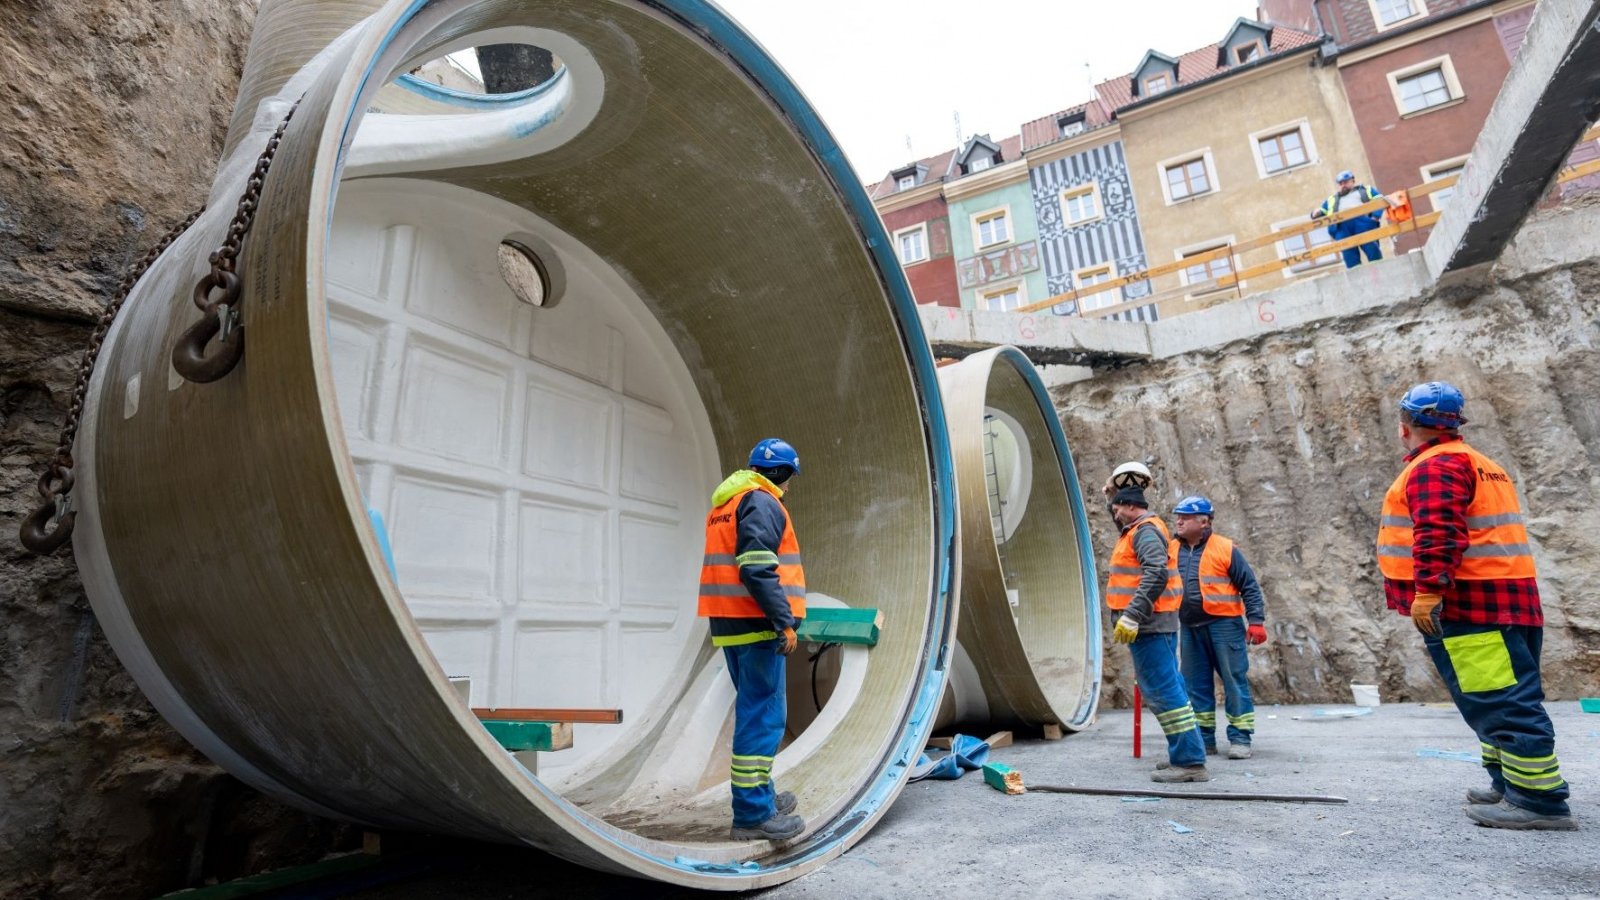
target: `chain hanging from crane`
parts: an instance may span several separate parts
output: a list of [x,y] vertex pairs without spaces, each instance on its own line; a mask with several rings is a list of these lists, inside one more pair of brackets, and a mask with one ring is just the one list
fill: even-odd
[[[241,288],[234,266],[258,207],[264,179],[298,101],[285,117],[259,157],[222,244],[210,254],[211,271],[198,281],[192,297],[205,316],[180,337],[172,352],[173,367],[187,380],[204,383],[220,379],[235,367],[243,353],[243,333],[237,317]],[[70,494],[75,484],[73,450],[94,369],[108,332],[136,283],[152,265],[205,211],[204,205],[167,232],[160,241],[126,271],[111,302],[103,309],[82,359],[66,420],[55,452],[36,484],[43,501],[20,525],[19,540],[26,549],[40,555],[50,554],[70,540],[76,517]],[[221,351],[206,358],[205,346],[216,336]]]

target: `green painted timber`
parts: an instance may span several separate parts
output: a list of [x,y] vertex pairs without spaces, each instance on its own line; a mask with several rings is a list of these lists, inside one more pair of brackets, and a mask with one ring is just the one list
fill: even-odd
[[1002,763],[988,763],[982,769],[985,782],[993,788],[1008,794],[1020,794],[1025,792],[1022,776],[1020,772]]
[[570,723],[560,723],[504,720],[482,720],[482,724],[504,749],[515,752],[526,751],[548,751],[566,749],[572,747],[572,728]]
[[871,608],[813,608],[807,610],[805,618],[796,632],[798,640],[817,643],[846,643],[873,646],[878,642],[882,618],[879,610]]

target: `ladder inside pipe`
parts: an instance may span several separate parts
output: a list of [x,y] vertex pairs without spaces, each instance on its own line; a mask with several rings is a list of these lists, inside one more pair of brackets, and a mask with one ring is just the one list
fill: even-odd
[[[1014,569],[1007,556],[1006,547],[1008,535],[1005,520],[1005,508],[1007,504],[1002,492],[995,449],[997,421],[995,416],[986,414],[984,432],[984,455],[985,475],[991,525],[1007,596],[1015,618],[1020,596],[1018,581]],[[1019,473],[1013,472],[1013,478],[1019,477]]]

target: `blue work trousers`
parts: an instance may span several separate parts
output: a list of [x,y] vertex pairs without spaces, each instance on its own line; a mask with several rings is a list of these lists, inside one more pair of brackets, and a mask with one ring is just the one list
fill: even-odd
[[782,638],[723,648],[726,665],[736,689],[735,716],[730,773],[734,827],[751,827],[759,825],[775,815],[775,791],[771,776],[771,768],[785,731],[786,719],[785,657],[777,652],[782,642]]
[[1135,674],[1144,702],[1149,705],[1166,735],[1170,763],[1175,766],[1187,767],[1205,765],[1205,752],[1185,686],[1179,673],[1176,653],[1177,635],[1172,633],[1140,634],[1129,647],[1135,668]]
[[1554,747],[1554,727],[1544,708],[1539,659],[1542,645],[1542,628],[1534,626],[1504,626],[1443,622],[1441,636],[1424,636],[1425,645],[1465,721],[1479,737],[1482,762],[1495,789],[1503,792],[1507,803],[1544,815],[1568,815],[1569,788],[1560,774]]
[[[1360,216],[1353,219],[1330,226],[1330,237],[1337,241],[1379,228],[1379,223],[1368,216]],[[1369,261],[1376,261],[1383,258],[1378,240],[1341,250],[1346,268],[1354,268],[1360,264],[1363,251]]]
[[1181,631],[1181,668],[1200,734],[1207,749],[1216,747],[1216,714],[1215,679],[1220,677],[1223,687],[1229,744],[1250,745],[1255,726],[1255,715],[1248,677],[1248,662],[1245,619],[1240,616],[1216,620],[1201,626],[1183,625]]

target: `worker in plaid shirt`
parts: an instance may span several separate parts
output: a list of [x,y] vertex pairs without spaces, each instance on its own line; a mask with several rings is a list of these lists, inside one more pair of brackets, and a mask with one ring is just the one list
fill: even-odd
[[1572,830],[1577,827],[1567,805],[1569,791],[1554,754],[1554,728],[1544,708],[1539,665],[1543,620],[1531,547],[1515,489],[1504,469],[1463,441],[1458,430],[1466,422],[1462,392],[1446,382],[1415,385],[1400,401],[1399,437],[1408,449],[1406,465],[1385,496],[1376,550],[1389,607],[1411,617],[1464,719],[1479,737],[1483,763],[1491,782],[1490,789],[1469,789],[1467,816],[1483,826],[1522,830]]

